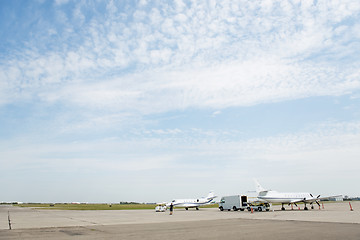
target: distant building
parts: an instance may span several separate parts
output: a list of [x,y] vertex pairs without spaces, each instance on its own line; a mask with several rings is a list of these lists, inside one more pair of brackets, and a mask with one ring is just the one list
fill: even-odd
[[360,197],[350,197],[347,195],[345,195],[343,200],[346,201],[360,201]]
[[329,201],[343,201],[344,199],[344,198],[341,194],[340,196],[334,197],[329,198]]

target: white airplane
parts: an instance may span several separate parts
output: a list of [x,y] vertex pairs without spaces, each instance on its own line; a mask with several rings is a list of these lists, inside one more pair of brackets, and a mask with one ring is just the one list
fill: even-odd
[[281,210],[285,210],[284,205],[285,204],[289,204],[287,205],[293,204],[297,207],[297,203],[304,203],[304,210],[308,210],[306,204],[310,204],[312,209],[314,209],[313,203],[320,205],[319,201],[321,200],[330,198],[331,197],[326,197],[320,198],[320,194],[316,197],[314,197],[311,193],[301,192],[280,192],[269,190],[265,190],[259,183],[256,179],[254,179],[256,186],[256,191],[259,195],[257,197],[258,201],[268,203],[279,203],[283,204]]
[[196,210],[200,210],[199,209],[198,207],[212,203],[213,201],[216,197],[213,191],[211,191],[206,198],[204,197],[196,199],[176,199],[171,202],[166,204],[167,208],[168,207],[172,204],[175,207],[183,207],[187,210],[190,208],[196,208]]

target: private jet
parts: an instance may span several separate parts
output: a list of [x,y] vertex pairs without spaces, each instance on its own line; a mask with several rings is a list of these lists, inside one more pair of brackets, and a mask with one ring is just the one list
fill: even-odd
[[175,207],[183,207],[187,210],[190,208],[196,208],[196,210],[199,210],[199,207],[213,203],[213,200],[217,197],[212,190],[205,199],[205,197],[194,199],[176,199],[171,202],[166,204],[167,208],[168,207],[172,204]]

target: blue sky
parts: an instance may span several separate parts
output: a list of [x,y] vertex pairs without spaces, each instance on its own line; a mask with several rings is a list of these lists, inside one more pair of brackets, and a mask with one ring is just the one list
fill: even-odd
[[360,191],[353,187],[355,182],[360,182],[360,4],[356,1],[164,1],[74,1],[68,0],[6,1],[0,2],[0,170],[1,191],[0,201],[68,202],[73,201],[96,202],[141,201],[151,202],[207,195],[207,191],[214,190],[219,196],[242,193],[254,189],[253,178],[257,178],[265,187],[283,191],[308,191],[314,194],[345,194],[359,197]]

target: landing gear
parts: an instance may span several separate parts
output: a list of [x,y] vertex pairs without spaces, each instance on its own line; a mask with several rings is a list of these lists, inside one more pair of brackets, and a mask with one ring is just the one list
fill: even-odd
[[306,203],[304,203],[305,207],[304,206],[304,210],[308,210],[307,205],[306,207]]
[[282,202],[282,206],[281,210],[284,211],[285,210],[284,205]]
[[199,210],[198,206],[197,208],[196,206],[196,210]]
[[185,210],[188,210],[188,208],[185,208]]

